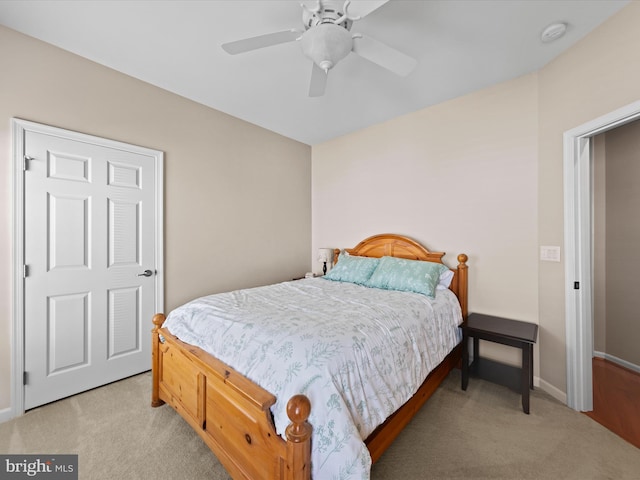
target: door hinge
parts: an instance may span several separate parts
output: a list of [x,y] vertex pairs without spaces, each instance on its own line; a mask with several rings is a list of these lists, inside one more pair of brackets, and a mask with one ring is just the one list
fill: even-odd
[[29,169],[29,162],[35,158],[26,155],[24,156],[23,169],[24,171],[28,171]]
[[574,281],[574,289],[576,290],[580,289],[580,283],[578,281]]
[[29,274],[29,268],[27,264],[23,265],[23,278],[27,278]]
[[25,387],[28,383],[28,374],[25,370],[23,373],[23,385],[25,385]]

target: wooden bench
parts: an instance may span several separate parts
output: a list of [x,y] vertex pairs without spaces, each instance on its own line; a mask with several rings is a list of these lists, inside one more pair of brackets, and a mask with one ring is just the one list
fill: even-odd
[[[538,325],[532,323],[476,313],[471,313],[463,326],[462,391],[467,389],[470,370],[478,376],[494,382],[513,387],[515,382],[516,390],[521,391],[523,411],[528,415],[530,410],[529,390],[533,388],[533,345],[537,340]],[[521,369],[485,359],[480,360],[479,343],[480,339],[519,348],[522,352],[522,364]],[[473,337],[473,345],[474,359],[473,364],[469,365],[468,338]]]

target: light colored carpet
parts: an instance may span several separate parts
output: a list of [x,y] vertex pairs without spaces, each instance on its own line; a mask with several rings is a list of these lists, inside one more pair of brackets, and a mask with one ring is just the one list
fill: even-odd
[[[460,372],[455,369],[372,470],[372,480],[457,479],[595,479],[640,480],[640,451],[586,416],[571,410],[540,390],[532,391],[530,416],[522,413],[518,394],[506,388],[473,378],[466,393],[460,390]],[[26,415],[0,425],[0,453],[48,454],[78,453],[80,479],[145,479],[227,480],[229,476],[203,442],[170,407],[150,408],[150,374],[146,373],[29,411]]]

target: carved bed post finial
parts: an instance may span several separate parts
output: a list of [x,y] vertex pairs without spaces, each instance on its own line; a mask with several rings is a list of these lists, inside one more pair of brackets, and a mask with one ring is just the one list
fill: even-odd
[[311,406],[309,399],[304,395],[295,395],[287,402],[287,414],[292,423],[286,428],[287,450],[287,469],[285,478],[290,479],[310,479],[311,471],[310,465],[311,449],[311,438],[312,428],[307,420],[310,414]]
[[159,336],[159,330],[162,326],[165,320],[165,316],[163,313],[154,314],[153,321],[154,327],[152,330],[152,399],[151,403],[152,407],[157,407],[163,405],[164,401],[160,400],[159,395],[160,358],[159,343],[160,343]]
[[287,439],[295,443],[300,443],[305,441],[311,434],[311,427],[307,420],[310,413],[311,407],[309,399],[304,395],[296,395],[291,398],[287,404],[287,414],[292,423],[287,427],[286,431]]
[[468,267],[466,263],[468,260],[468,256],[462,252],[457,258],[459,263],[457,268],[458,272],[458,297],[460,302],[463,320],[466,322],[468,314]]
[[159,314],[155,314],[152,320],[154,327],[152,331],[156,334],[160,327],[161,328],[165,320],[165,315],[162,313],[157,313]]

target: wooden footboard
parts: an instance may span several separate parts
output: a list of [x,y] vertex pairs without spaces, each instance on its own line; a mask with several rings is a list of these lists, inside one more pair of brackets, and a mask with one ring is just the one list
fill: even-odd
[[153,320],[152,369],[153,374],[152,395],[152,406],[159,406],[166,402],[182,416],[202,438],[234,479],[274,479],[301,480],[310,478],[311,426],[307,421],[311,408],[309,400],[304,395],[297,395],[288,400],[287,413],[292,423],[286,428],[286,441],[277,435],[271,416],[270,408],[277,399],[271,394],[199,348],[184,343],[161,327],[165,319],[164,314],[156,314]]
[[[286,441],[277,435],[269,409],[276,401],[274,396],[202,350],[181,341],[161,327],[165,319],[164,314],[156,314],[153,320],[153,363],[152,406],[157,407],[167,402],[181,415],[202,438],[234,479],[278,479],[295,480],[310,479],[311,426],[307,421],[311,408],[309,400],[304,395],[296,395],[288,401],[287,412],[291,423],[286,431]],[[373,463],[377,461],[461,359],[461,345],[459,345],[430,374],[415,395],[371,434],[366,441]]]

